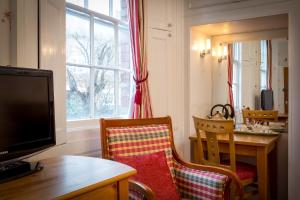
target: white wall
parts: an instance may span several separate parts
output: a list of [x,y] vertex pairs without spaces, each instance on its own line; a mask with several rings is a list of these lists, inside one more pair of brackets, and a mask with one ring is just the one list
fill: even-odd
[[274,94],[274,109],[278,110],[280,114],[281,113],[284,113],[284,94],[283,90],[284,86],[284,76],[283,69],[284,67],[288,67],[288,60],[287,62],[288,54],[288,40],[285,38],[280,38],[276,39],[273,39],[272,42],[272,86]]
[[205,43],[206,39],[209,38],[208,36],[191,29],[190,34],[190,50],[189,48],[190,53],[189,70],[189,108],[190,112],[188,116],[190,120],[190,128],[191,132],[195,132],[193,123],[192,118],[193,115],[202,117],[208,115],[210,111],[212,104],[212,61],[213,59],[210,53],[204,57],[200,57],[200,50],[193,50],[193,46],[199,42]]
[[37,0],[10,0],[11,5],[12,17],[12,28],[10,40],[11,45],[10,52],[10,65],[17,67],[37,68],[38,64],[38,17],[37,19],[38,14],[38,10]]
[[214,58],[212,64],[213,71],[212,72],[212,97],[211,102],[212,100],[212,106],[216,104],[224,104],[229,103],[228,98],[228,75],[227,77],[228,71],[228,64],[227,60],[224,60],[220,63],[218,62],[216,58]]
[[[37,6],[37,0],[4,0],[0,2],[0,14],[1,18],[0,27],[0,65],[4,66],[9,65],[16,67],[22,67],[37,68],[38,62],[38,44],[37,40],[38,38],[38,34],[37,30],[38,26],[37,13],[38,13]],[[11,12],[10,18],[5,17],[5,12]]]

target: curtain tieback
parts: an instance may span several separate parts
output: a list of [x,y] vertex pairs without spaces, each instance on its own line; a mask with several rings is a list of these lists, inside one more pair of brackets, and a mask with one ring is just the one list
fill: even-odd
[[135,95],[134,103],[138,105],[141,105],[142,101],[142,95],[141,84],[146,81],[147,81],[148,77],[148,73],[147,71],[146,77],[142,79],[136,79],[134,76],[133,78],[135,82],[136,86],[136,90]]
[[232,83],[230,83],[229,81],[227,82],[230,88],[232,88]]

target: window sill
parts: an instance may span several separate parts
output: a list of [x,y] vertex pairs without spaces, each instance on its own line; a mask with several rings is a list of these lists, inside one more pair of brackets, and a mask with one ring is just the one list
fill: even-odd
[[73,132],[81,131],[82,130],[86,130],[90,129],[99,128],[99,119],[90,119],[86,120],[81,120],[67,121],[67,131],[68,133]]
[[[67,133],[74,132],[89,130],[94,129],[99,129],[100,127],[100,118],[98,119],[91,119],[77,120],[73,120],[67,121]],[[119,117],[114,116],[112,117],[104,117],[107,119],[125,119],[130,117],[128,116],[117,116]]]

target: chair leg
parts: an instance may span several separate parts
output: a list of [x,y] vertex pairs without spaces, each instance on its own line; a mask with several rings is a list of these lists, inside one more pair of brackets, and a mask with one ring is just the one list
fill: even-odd
[[234,183],[231,183],[230,188],[230,200],[236,200],[237,199],[236,192],[236,187]]

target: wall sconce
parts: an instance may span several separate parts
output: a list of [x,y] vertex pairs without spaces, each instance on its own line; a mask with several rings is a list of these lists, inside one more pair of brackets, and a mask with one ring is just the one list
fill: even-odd
[[224,45],[221,42],[217,48],[217,50],[213,49],[212,52],[212,56],[217,57],[218,57],[218,61],[220,64],[223,60],[227,60],[228,51],[227,49],[227,45],[222,46]]
[[196,51],[200,51],[200,57],[203,58],[204,58],[206,54],[210,54],[211,48],[211,41],[210,39],[206,39],[206,42],[202,41],[198,42],[193,45],[192,49]]

